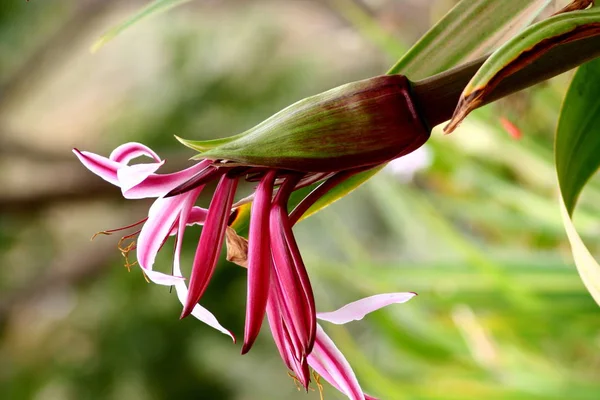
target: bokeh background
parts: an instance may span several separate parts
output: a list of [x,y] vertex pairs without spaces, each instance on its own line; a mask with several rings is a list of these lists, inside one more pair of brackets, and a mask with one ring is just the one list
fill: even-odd
[[[345,83],[383,73],[422,34],[455,3],[449,0],[291,1],[197,0],[138,24],[92,55],[88,48],[105,31],[147,3],[140,0],[2,0],[0,10],[0,398],[48,400],[93,399],[319,399],[319,392],[298,393],[265,329],[251,353],[240,357],[240,345],[193,319],[178,320],[181,305],[168,288],[147,284],[137,267],[128,272],[117,248],[118,236],[89,238],[96,232],[128,224],[145,216],[150,201],[123,201],[118,190],[85,170],[70,152],[73,147],[105,154],[124,141],[141,141],[169,160],[168,169],[184,166],[192,154],[177,143],[173,135],[204,140],[239,133],[296,100]],[[351,362],[366,392],[388,399],[600,399],[600,319],[597,307],[585,290],[573,266],[559,214],[552,150],[553,134],[560,103],[569,79],[567,74],[475,112],[453,135],[444,137],[437,129],[424,151],[383,172],[349,196],[296,227],[298,240],[315,288],[319,310],[331,310],[360,297],[388,291],[416,291],[421,295],[407,304],[392,306],[344,327],[324,326]],[[222,260],[202,303],[239,336],[243,333],[246,271]],[[585,192],[576,221],[584,238],[597,251],[600,228],[600,183],[594,180]],[[200,228],[189,229],[183,262],[190,265]],[[171,251],[162,252],[156,264],[169,270]],[[326,385],[324,399],[343,399],[336,390]],[[510,120],[522,134],[505,127]]]

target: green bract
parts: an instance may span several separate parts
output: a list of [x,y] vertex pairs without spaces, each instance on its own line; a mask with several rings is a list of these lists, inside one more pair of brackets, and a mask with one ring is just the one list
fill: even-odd
[[350,83],[302,100],[284,109],[248,131],[230,138],[206,142],[182,141],[186,146],[201,152],[200,158],[231,161],[245,165],[309,172],[330,172],[380,164],[410,152],[421,146],[429,137],[429,129],[425,127],[411,98],[409,80],[402,75],[387,75]]

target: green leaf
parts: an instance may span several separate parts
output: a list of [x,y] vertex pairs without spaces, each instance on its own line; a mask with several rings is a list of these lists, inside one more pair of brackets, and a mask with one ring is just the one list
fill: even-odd
[[421,79],[443,71],[477,56],[482,56],[500,44],[507,35],[514,35],[530,24],[537,15],[549,4],[551,0],[523,0],[517,1],[495,0],[463,0],[457,5],[431,29],[387,72],[391,74],[401,73],[413,80]]
[[331,190],[324,196],[315,202],[305,213],[300,220],[307,218],[339,199],[347,195],[359,187],[364,182],[369,179],[382,169],[384,165],[382,165],[355,175],[345,181]]
[[188,2],[189,0],[156,0],[151,3],[123,22],[112,28],[103,35],[92,45],[90,49],[92,53],[98,51],[102,46],[125,30],[141,20],[152,15],[156,15],[158,13],[163,12],[178,5]]
[[600,9],[592,8],[587,10],[570,12],[557,15],[531,26],[522,33],[507,42],[490,56],[467,85],[462,94],[455,112],[449,124],[445,129],[447,133],[452,131],[470,112],[484,103],[490,94],[504,79],[534,62],[552,49],[570,42],[600,35]]
[[600,166],[600,58],[581,66],[575,75],[564,100],[556,134],[555,151],[556,168],[561,194],[561,211],[564,224],[578,271],[585,285],[597,303],[600,304],[600,266],[594,258],[579,235],[572,221],[572,217],[579,195],[587,182]]
[[[387,74],[402,73],[414,79],[427,76],[454,66],[461,61],[477,55],[483,51],[487,51],[495,41],[491,40],[494,36],[493,31],[497,35],[502,35],[509,31],[519,30],[537,16],[542,9],[549,4],[550,0],[532,0],[516,2],[501,0],[463,0],[452,10],[419,41],[406,54]],[[311,215],[333,203],[360,186],[382,169],[383,165],[356,175],[325,195],[307,211],[306,216]],[[451,48],[460,44],[460,48]],[[471,29],[464,29],[466,25]],[[457,50],[461,53],[456,56]]]

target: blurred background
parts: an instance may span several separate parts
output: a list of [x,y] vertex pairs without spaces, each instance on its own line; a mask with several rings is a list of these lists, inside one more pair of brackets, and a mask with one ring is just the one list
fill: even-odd
[[[207,139],[240,133],[296,100],[348,82],[384,73],[404,51],[456,2],[448,0],[292,1],[196,0],[138,24],[92,55],[88,49],[102,33],[137,10],[147,1],[81,0],[4,0],[0,9],[0,399],[61,399],[319,399],[319,392],[298,393],[265,329],[251,353],[240,357],[240,345],[191,318],[179,321],[181,305],[170,289],[146,283],[138,267],[128,273],[117,247],[119,235],[89,239],[96,232],[128,224],[144,217],[151,201],[123,201],[119,190],[86,171],[70,152],[73,147],[106,155],[126,140],[146,143],[169,161],[167,168],[180,168],[192,154],[172,137]],[[444,137],[437,129],[425,149],[387,169],[352,194],[294,229],[315,289],[319,311],[332,310],[352,300],[381,292],[416,291],[420,296],[406,304],[393,306],[343,327],[324,325],[354,368],[365,392],[387,399],[600,399],[600,319],[597,306],[586,292],[574,268],[559,213],[552,150],[554,126],[570,74],[565,75],[475,112],[454,134]],[[243,332],[246,271],[223,260],[202,303],[241,338]],[[600,182],[594,180],[583,195],[576,220],[581,233],[597,254],[600,229]],[[188,229],[184,265],[190,266],[200,228]],[[171,253],[164,250],[156,265],[169,270]],[[345,398],[326,385],[324,399]]]

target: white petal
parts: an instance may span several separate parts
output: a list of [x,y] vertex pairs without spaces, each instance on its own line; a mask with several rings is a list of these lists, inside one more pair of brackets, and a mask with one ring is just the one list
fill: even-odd
[[160,168],[165,163],[164,162],[157,163],[137,164],[130,166],[123,166],[117,171],[117,175],[121,189],[125,192],[141,183]]
[[390,293],[371,296],[348,304],[333,312],[317,313],[317,318],[326,321],[336,324],[344,324],[353,321],[360,320],[369,313],[389,305],[399,303],[403,303],[413,298],[417,294],[412,292],[401,292],[399,293]]
[[308,358],[309,365],[319,374],[335,387],[347,396],[352,400],[364,400],[365,396],[349,363],[330,338],[323,330],[319,324],[317,327],[316,338],[314,348]]

